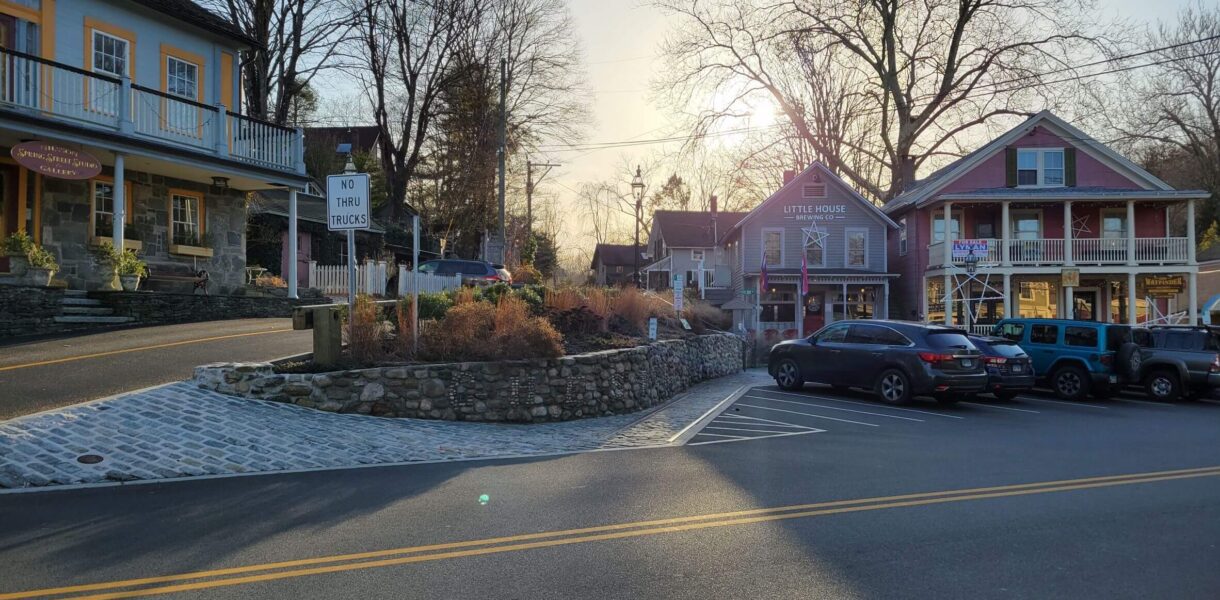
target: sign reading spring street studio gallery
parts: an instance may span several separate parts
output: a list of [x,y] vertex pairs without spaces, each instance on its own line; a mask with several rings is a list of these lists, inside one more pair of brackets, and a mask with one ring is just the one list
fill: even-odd
[[371,218],[371,208],[369,175],[365,173],[351,174],[330,175],[327,179],[327,220],[329,231],[339,231],[365,229],[369,227]]
[[10,153],[14,160],[20,165],[31,171],[42,175],[61,179],[76,180],[89,179],[98,175],[101,171],[102,165],[96,157],[81,151],[41,141],[28,141],[13,146]]

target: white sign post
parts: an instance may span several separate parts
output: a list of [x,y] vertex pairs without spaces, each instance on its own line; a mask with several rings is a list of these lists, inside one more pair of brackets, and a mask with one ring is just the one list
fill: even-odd
[[683,309],[683,292],[684,280],[682,274],[675,274],[673,277],[673,289],[674,303],[673,303],[676,313],[680,314]]
[[657,333],[658,321],[656,317],[649,318],[648,327],[648,338],[651,340],[657,340]]
[[355,230],[368,228],[371,220],[371,209],[369,175],[365,173],[346,173],[327,176],[327,223],[330,231],[347,231],[349,305],[354,305],[356,293]]

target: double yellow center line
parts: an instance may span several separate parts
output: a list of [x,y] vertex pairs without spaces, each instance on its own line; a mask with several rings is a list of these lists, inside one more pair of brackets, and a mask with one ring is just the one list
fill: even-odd
[[502,553],[558,546],[663,534],[847,513],[1089,489],[1193,478],[1220,476],[1220,466],[1208,467],[923,493],[815,503],[717,513],[489,538],[259,564],[197,572],[6,593],[0,593],[0,600],[35,598],[67,594],[85,594],[70,597],[97,599],[130,598],[239,585],[305,576]]
[[64,363],[128,353],[180,346],[213,341],[294,331],[292,328],[274,329],[193,339],[99,352],[13,365],[0,366],[0,372],[5,371]]

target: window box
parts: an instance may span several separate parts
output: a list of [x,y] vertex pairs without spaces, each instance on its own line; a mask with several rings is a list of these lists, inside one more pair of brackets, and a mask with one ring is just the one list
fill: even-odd
[[169,254],[209,258],[213,257],[214,253],[212,249],[205,247],[176,244],[169,244]]
[[[123,241],[123,247],[125,250],[129,249],[138,252],[142,250],[143,246],[141,240],[125,239]],[[94,236],[90,238],[89,243],[92,246],[100,246],[106,243],[111,243],[113,246],[113,238],[108,236]]]

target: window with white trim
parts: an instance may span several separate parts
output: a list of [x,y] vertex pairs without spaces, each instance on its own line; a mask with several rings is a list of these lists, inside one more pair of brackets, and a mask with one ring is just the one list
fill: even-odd
[[771,266],[781,266],[783,257],[783,230],[775,229],[777,230],[765,230],[762,232],[763,238],[763,258],[766,265]]
[[114,184],[105,182],[93,181],[93,202],[94,228],[93,233],[94,237],[110,237],[113,232],[114,206]]
[[1122,239],[1127,237],[1126,209],[1103,209],[1101,213],[1102,228],[1101,233],[1101,238],[1114,239]]
[[93,41],[92,72],[118,77],[127,75],[129,60],[129,41],[95,29],[92,31]]
[[[939,243],[945,241],[943,210],[937,210],[933,213],[931,222],[932,228],[932,244]],[[960,211],[953,211],[951,215],[951,222],[950,239],[961,239],[961,231],[962,215]]]
[[695,262],[699,262],[704,260],[704,249],[691,249],[691,260]]
[[[198,65],[172,56],[166,56],[166,94],[192,101],[198,100]],[[190,135],[198,135],[199,119],[199,109],[189,103],[168,101],[167,118],[170,128],[178,132]]]
[[868,231],[864,229],[848,229],[846,232],[846,243],[845,266],[848,268],[867,268],[867,262]]
[[1019,187],[1061,187],[1065,185],[1065,167],[1064,150],[1060,148],[1049,149],[1045,148],[1022,148],[1017,150],[1017,183]]
[[907,229],[907,219],[904,217],[898,220],[899,230],[899,235],[898,246],[900,255],[906,255],[908,250]]
[[200,220],[200,208],[201,198],[180,194],[172,194],[171,199],[172,206],[171,225],[172,240],[174,244],[197,246],[202,245],[202,230]]

